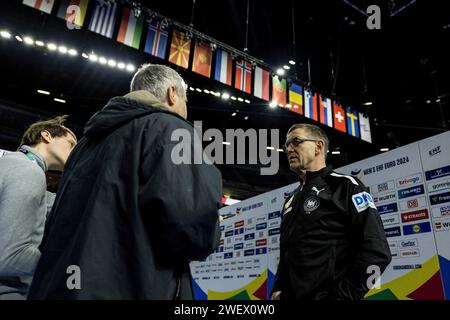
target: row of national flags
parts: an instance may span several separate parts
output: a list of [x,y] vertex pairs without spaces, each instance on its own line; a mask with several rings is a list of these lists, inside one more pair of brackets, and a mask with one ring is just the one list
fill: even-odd
[[[110,39],[115,38],[117,42],[138,49],[143,49],[145,53],[164,60],[185,69],[190,69],[194,72],[205,77],[211,78],[224,84],[268,102],[269,101],[281,107],[335,129],[371,143],[370,122],[368,116],[357,112],[349,107],[345,107],[325,96],[304,88],[300,84],[272,75],[270,71],[242,59],[233,59],[232,54],[220,48],[213,50],[210,43],[191,38],[183,31],[171,26],[168,22],[157,17],[147,18],[142,14],[136,15],[134,9],[126,5],[120,5],[116,0],[60,0],[56,16],[82,28],[86,23],[89,30]],[[23,0],[23,4],[32,7],[48,14],[52,13],[56,0]]]

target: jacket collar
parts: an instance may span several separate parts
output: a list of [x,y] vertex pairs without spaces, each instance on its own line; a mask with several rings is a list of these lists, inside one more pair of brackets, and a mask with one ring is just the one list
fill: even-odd
[[41,167],[44,172],[45,172],[49,169],[48,168],[47,164],[43,156],[36,151],[37,150],[26,145],[22,145],[21,148],[31,153],[34,157],[38,166]]

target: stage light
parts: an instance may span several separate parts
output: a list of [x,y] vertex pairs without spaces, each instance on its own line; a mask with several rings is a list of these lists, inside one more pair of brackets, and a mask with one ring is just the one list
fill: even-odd
[[135,65],[129,64],[126,66],[126,70],[130,72],[133,72],[137,69],[133,66]]
[[372,105],[373,103],[370,101],[366,101],[368,102],[363,103],[363,105],[368,106]]
[[61,103],[66,103],[66,101],[62,99],[56,98],[54,98],[54,101]]
[[107,59],[104,57],[100,57],[98,61],[99,61],[99,63],[104,65],[107,64]]
[[292,107],[291,104],[286,104],[286,108],[289,109]]
[[59,46],[58,49],[59,52],[63,54],[66,54],[68,51],[67,47],[63,46]]
[[222,99],[226,100],[230,99],[230,95],[227,93],[222,93]]
[[108,65],[111,67],[116,67],[117,65],[116,61],[112,59],[111,58],[108,62]]
[[209,94],[210,93],[209,90],[205,89],[203,90],[205,94],[206,93]]
[[50,95],[50,92],[43,90],[38,89],[37,92],[40,94],[46,95]]
[[239,97],[239,98],[236,99],[240,102],[243,102],[245,100],[243,99]]
[[289,64],[294,65],[297,63],[293,60],[289,60]]
[[244,120],[248,120],[249,118],[250,117],[246,116],[245,115]]
[[277,69],[276,73],[278,74],[276,75],[283,76],[285,74],[285,70],[281,68],[279,68],[280,69]]
[[431,100],[427,100],[426,103],[429,104],[431,103]]
[[389,148],[381,148],[380,151],[383,152],[389,151]]
[[191,91],[195,91],[195,88],[191,87],[189,87],[190,92]]
[[94,54],[90,54],[89,56],[89,60],[93,62],[97,62],[98,60],[98,56]]
[[332,154],[335,155],[340,155],[340,151],[332,151]]
[[269,105],[270,108],[276,108],[277,104],[277,102],[275,101],[271,101]]
[[56,51],[57,49],[57,48],[56,44],[50,43],[49,44],[48,42],[47,47],[50,51]]
[[34,44],[34,40],[30,37],[26,36],[28,37],[24,37],[24,39],[23,39],[25,43],[25,44],[29,45],[33,45]]
[[83,58],[88,59],[89,57],[89,55],[83,52],[82,55]]
[[196,91],[200,93],[203,91],[199,88],[196,88]]
[[236,101],[238,99],[236,97],[232,96],[230,97],[232,101],[233,100]]
[[290,70],[290,66],[286,65],[285,65],[282,67],[286,70]]
[[245,99],[245,101],[244,99],[245,103],[250,104],[251,102],[249,100]]
[[35,44],[40,47],[44,47],[45,45],[46,44],[42,41],[38,41],[40,40],[36,41],[35,40]]
[[19,36],[15,36],[15,39],[20,42],[23,42],[23,39]]
[[72,56],[77,56],[78,54],[77,50],[73,49],[69,49],[68,52],[69,55]]
[[236,112],[232,113],[231,117],[232,116],[233,117],[237,115],[237,113]]
[[118,68],[122,70],[126,68],[126,66],[123,62],[119,62],[117,65]]
[[0,35],[2,38],[9,39],[12,37],[10,33],[8,31],[4,30],[2,30],[1,32],[0,30]]

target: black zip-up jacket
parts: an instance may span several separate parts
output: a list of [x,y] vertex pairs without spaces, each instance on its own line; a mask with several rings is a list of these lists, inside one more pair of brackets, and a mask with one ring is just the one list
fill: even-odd
[[371,197],[362,182],[355,177],[337,174],[328,166],[316,172],[307,172],[305,182],[288,197],[283,207],[280,240],[280,260],[272,292],[282,291],[281,299],[299,299],[312,300],[329,299],[333,300],[350,299],[362,299],[368,290],[368,279],[374,272],[368,270],[368,266],[375,265],[383,272],[392,259],[386,238],[382,222]]
[[[85,134],[69,157],[52,210],[48,219],[41,248],[42,254],[30,290],[28,299],[193,299],[189,261],[206,258],[216,247],[220,238],[218,210],[221,206],[222,184],[220,171],[214,166],[206,164],[175,164],[172,160],[173,147],[179,144],[170,138],[176,129],[190,133],[192,145],[194,137],[194,127],[176,114],[165,110],[155,97],[144,91],[137,91],[123,97],[115,97],[100,111],[90,119],[85,129]],[[80,272],[81,288],[68,288],[67,283],[75,283],[75,274],[69,266],[78,266]]]

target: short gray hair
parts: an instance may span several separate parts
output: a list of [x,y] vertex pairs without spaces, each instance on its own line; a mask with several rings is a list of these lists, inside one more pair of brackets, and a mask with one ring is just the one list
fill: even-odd
[[164,103],[166,102],[167,92],[168,88],[173,85],[175,87],[176,91],[181,98],[186,98],[186,90],[184,81],[180,75],[176,71],[169,67],[164,65],[148,64],[143,64],[135,74],[131,82],[130,88],[130,92],[141,90],[147,91],[154,95],[158,100]]
[[327,158],[327,154],[329,149],[329,139],[325,132],[319,127],[311,124],[302,123],[300,124],[295,124],[288,129],[287,135],[293,131],[297,129],[302,129],[306,131],[310,136],[311,134],[311,138],[322,140],[324,143],[324,155],[325,159]]

